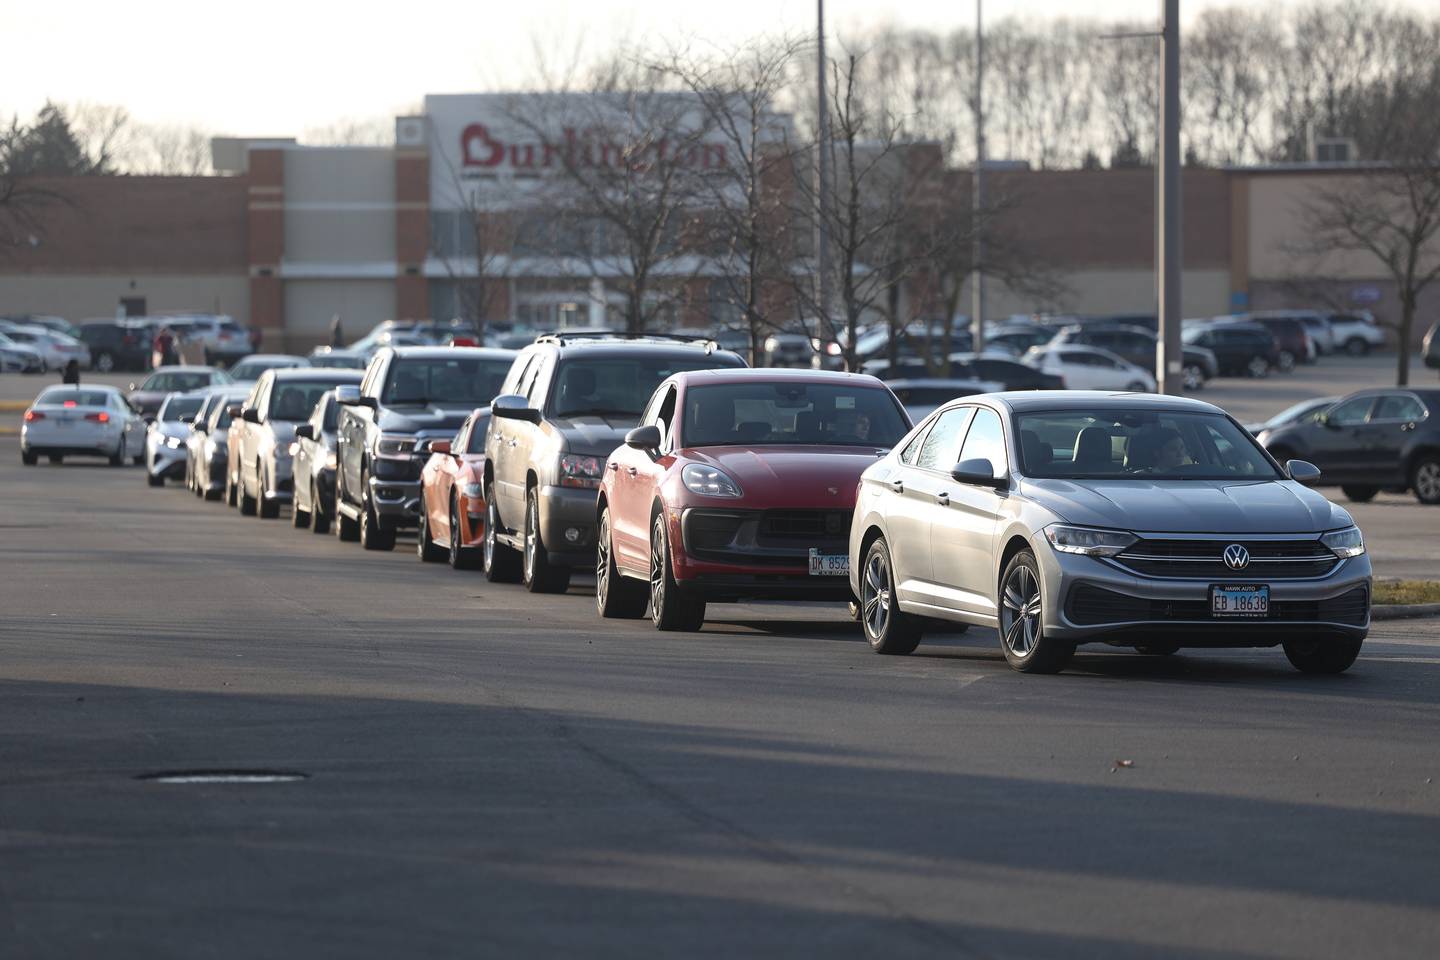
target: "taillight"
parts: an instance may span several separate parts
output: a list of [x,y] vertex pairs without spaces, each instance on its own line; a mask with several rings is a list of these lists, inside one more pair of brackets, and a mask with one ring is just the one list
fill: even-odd
[[67,400],[63,402],[63,406],[67,408],[72,408],[77,406],[77,401],[73,400]]
[[32,422],[45,419],[45,415],[43,413],[33,410],[28,410],[24,415],[24,422]]
[[110,418],[107,412],[99,412],[86,414],[84,420],[100,423],[108,423]]

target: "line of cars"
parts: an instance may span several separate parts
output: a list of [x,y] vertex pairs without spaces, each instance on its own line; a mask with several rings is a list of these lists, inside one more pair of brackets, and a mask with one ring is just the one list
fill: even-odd
[[715,344],[664,338],[545,336],[518,351],[447,346],[383,348],[363,372],[299,367],[266,370],[246,389],[224,383],[164,399],[157,424],[185,397],[174,423],[189,423],[184,474],[191,489],[269,519],[292,500],[292,523],[376,550],[393,550],[400,530],[415,530],[418,559],[480,569],[491,583],[513,582],[536,594],[565,591],[576,571],[594,572],[596,613],[605,618],[649,618],[659,630],[699,630],[712,604],[755,599],[847,602],[874,651],[891,655],[912,652],[926,631],[995,627],[1007,662],[1025,673],[1061,670],[1080,643],[1100,642],[1165,656],[1187,646],[1281,646],[1297,669],[1336,673],[1353,663],[1369,626],[1370,566],[1352,517],[1310,488],[1320,471],[1299,459],[1278,460],[1224,412],[1196,400],[1080,390],[984,393],[950,398],[916,419],[883,382],[863,373],[753,368]]

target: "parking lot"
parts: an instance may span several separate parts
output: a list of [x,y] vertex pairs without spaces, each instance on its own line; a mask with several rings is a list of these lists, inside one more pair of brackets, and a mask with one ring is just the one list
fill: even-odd
[[[933,635],[909,658],[871,656],[858,629],[833,605],[718,606],[701,634],[658,634],[648,624],[596,619],[589,578],[542,602],[516,588],[415,561],[413,540],[380,554],[201,501],[177,488],[147,490],[140,470],[79,463],[21,468],[16,438],[0,436],[0,523],[5,545],[0,643],[0,954],[416,956],[443,953],[616,956],[755,956],[760,955],[1417,957],[1440,946],[1440,750],[1440,620],[1378,622],[1355,667],[1338,678],[1297,674],[1278,650],[1197,651],[1166,658],[1086,647],[1061,676],[1021,676],[1007,667],[992,631]],[[1320,392],[1340,392],[1389,380],[1392,357],[1331,361],[1271,380],[1216,382],[1203,396],[1250,420]],[[1381,576],[1434,575],[1440,511],[1388,494],[1354,508]],[[197,769],[263,770],[306,778],[268,785],[160,784],[137,776]],[[41,378],[3,377],[0,399],[30,399]]]

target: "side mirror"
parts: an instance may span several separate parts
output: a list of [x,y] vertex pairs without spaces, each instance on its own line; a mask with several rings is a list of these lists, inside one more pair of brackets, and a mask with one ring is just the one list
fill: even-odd
[[354,385],[340,385],[335,388],[335,396],[337,404],[348,406],[353,406],[358,405],[361,395],[359,387]]
[[512,394],[497,396],[491,403],[491,414],[494,418],[519,420],[539,424],[541,417],[540,410],[529,407],[527,399],[521,395]]
[[431,453],[450,454],[452,450],[452,442],[449,440],[436,440],[431,442],[429,449]]
[[156,416],[153,414],[144,414],[143,418],[147,426],[152,425],[156,422]]
[[1313,486],[1321,476],[1321,470],[1311,462],[1295,459],[1289,459],[1285,466],[1286,472],[1291,479],[1305,486]]
[[1004,478],[997,478],[994,474],[994,465],[988,458],[977,458],[959,462],[951,471],[951,475],[956,481],[972,485],[987,486],[998,490],[1008,485],[1008,480]]
[[655,425],[645,425],[631,429],[625,436],[625,444],[630,447],[644,451],[655,451],[660,447],[662,440],[661,430]]
[[227,415],[233,419],[241,416],[242,410],[241,404],[237,403],[232,403],[227,405],[226,410]]
[[297,438],[314,439],[314,434],[313,425],[307,422],[297,425],[294,430],[294,434]]
[[179,422],[187,424],[192,424],[195,419],[193,415],[183,415],[178,418]]
[[196,420],[191,423],[193,432],[202,434],[208,432],[208,426],[204,421]]
[[261,421],[258,411],[252,407],[243,407],[241,413],[241,418],[246,422],[260,425]]

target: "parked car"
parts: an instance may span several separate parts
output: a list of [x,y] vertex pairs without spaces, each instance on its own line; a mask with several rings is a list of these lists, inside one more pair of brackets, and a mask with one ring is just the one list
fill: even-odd
[[52,315],[34,314],[10,314],[0,317],[0,322],[8,322],[23,326],[39,327],[54,332],[60,333],[75,339],[79,339],[79,329],[64,318]]
[[[936,379],[928,364],[922,359],[915,357],[903,357],[893,366],[888,360],[881,358],[868,361],[862,365],[860,372],[890,383],[901,380],[919,381]],[[983,388],[981,392],[1007,390],[1007,384],[1003,379],[982,377],[974,365],[963,358],[975,356],[972,354],[955,354],[949,365],[949,379],[979,382]],[[1027,367],[1031,378],[1039,379],[1047,376]]]
[[1440,321],[1436,321],[1425,335],[1422,342],[1421,357],[1425,367],[1432,369],[1440,369]]
[[186,470],[187,452],[186,442],[190,432],[190,425],[209,392],[202,388],[188,392],[173,392],[165,395],[147,429],[145,436],[144,461],[148,486],[162,487],[166,480],[182,479]]
[[308,360],[303,357],[281,354],[252,354],[247,355],[228,369],[228,373],[232,382],[256,382],[265,371],[309,366]]
[[[1087,325],[1064,328],[1056,334],[1050,345],[1081,344],[1106,349],[1142,369],[1154,371],[1157,361],[1158,336],[1153,332],[1139,327],[1093,323]],[[1211,350],[1192,344],[1182,344],[1182,375],[1185,388],[1191,391],[1203,389],[1207,381],[1220,373],[1216,355]]]
[[359,388],[346,386],[336,391],[341,407],[337,428],[336,534],[343,540],[359,540],[367,550],[393,550],[396,531],[418,522],[421,474],[434,440],[448,440],[476,407],[488,405],[499,392],[515,357],[513,352],[487,348],[417,347],[380,350],[372,361]]
[[324,394],[340,386],[358,387],[362,378],[361,372],[346,370],[317,370],[305,368],[271,368],[262,373],[242,405],[239,420],[231,426],[230,446],[239,458],[234,467],[240,512],[246,515],[258,514],[263,520],[278,517],[281,504],[290,502],[293,494],[292,453],[296,425],[309,419]]
[[228,435],[232,419],[229,408],[243,400],[249,390],[243,386],[228,385],[211,389],[207,399],[191,423],[191,434],[187,441],[187,473],[192,491],[207,500],[219,499],[225,489],[229,462]]
[[764,343],[763,365],[772,368],[811,368],[820,356],[812,339],[808,335],[792,333],[777,333],[767,337]]
[[202,366],[177,366],[159,367],[138,385],[133,382],[128,385],[130,403],[143,415],[149,417],[155,415],[166,398],[173,393],[188,393],[231,383],[230,377],[224,372],[214,368]]
[[[927,340],[927,326],[923,321],[907,325],[898,335],[897,351],[899,358],[917,358],[923,356],[927,348],[936,356],[972,350],[974,342],[973,337],[965,323],[958,323],[953,326],[947,341],[943,324],[929,324]],[[888,326],[881,324],[856,339],[856,357],[862,363],[873,360],[888,359],[890,334]]]
[[1265,439],[1260,436],[1264,431],[1271,430],[1294,423],[1310,420],[1341,398],[1337,396],[1327,396],[1302,401],[1289,407],[1264,422],[1246,424],[1246,429],[1264,445]]
[[154,326],[167,325],[177,337],[199,342],[202,353],[206,365],[231,364],[251,354],[251,343],[249,331],[227,315],[206,314],[178,314],[148,317]]
[[567,587],[573,567],[589,567],[594,561],[596,529],[595,503],[605,461],[638,422],[658,384],[677,372],[746,366],[743,358],[707,343],[689,343],[660,339],[569,339],[557,336],[540,338],[518,356],[492,406],[486,443],[485,488],[487,511],[483,556],[487,579],[503,582],[521,581],[530,592],[561,592]]
[[1107,350],[1081,345],[1033,347],[1026,355],[1025,362],[1043,372],[1062,377],[1070,389],[1126,390],[1133,392],[1154,392],[1157,386],[1154,375],[1149,371],[1128,362]]
[[1371,500],[1380,490],[1411,491],[1422,504],[1440,504],[1440,390],[1388,389],[1361,391],[1339,400],[1316,417],[1267,431],[1262,442],[1276,459],[1302,458],[1317,464],[1326,484],[1339,484],[1349,499],[1360,502]]
[[1019,672],[1053,672],[1064,668],[1079,643],[1102,642],[1164,655],[1186,646],[1282,646],[1293,665],[1305,672],[1340,673],[1354,661],[1368,632],[1371,570],[1362,535],[1347,512],[1304,486],[1320,475],[1313,465],[1294,460],[1281,467],[1224,411],[1192,399],[1092,393],[1030,393],[973,397],[940,409],[863,475],[849,540],[850,574],[866,636],[875,652],[905,654],[918,646],[927,617],[998,629],[1003,656]]
[[80,368],[89,368],[91,361],[89,349],[84,344],[62,332],[34,326],[12,326],[3,333],[11,341],[39,352],[46,370],[61,370],[73,359]]
[[46,367],[44,358],[40,351],[29,345],[12,340],[4,333],[0,331],[0,356],[4,357],[5,366],[11,371],[25,373],[40,373],[45,371]]
[[53,463],[62,463],[65,456],[105,457],[113,465],[122,465],[127,458],[138,459],[144,446],[145,423],[129,405],[119,390],[108,385],[54,385],[43,390],[23,414],[20,439],[21,460],[26,465],[35,465],[42,454]]
[[1185,345],[1203,347],[1214,355],[1221,376],[1240,375],[1262,378],[1279,365],[1280,352],[1274,336],[1267,328],[1256,324],[1226,323],[1222,325],[1206,321],[1187,325],[1182,331],[1182,339]]
[[430,459],[422,470],[419,527],[417,538],[417,557],[424,562],[446,560],[453,569],[467,569],[476,566],[483,548],[486,508],[484,497],[484,446],[491,411],[487,408],[476,408],[464,422],[452,440],[437,440],[432,443]]
[[597,504],[596,605],[603,617],[640,617],[648,607],[654,625],[661,630],[698,630],[703,623],[707,604],[754,599],[850,599],[846,547],[856,485],[861,472],[910,429],[910,420],[892,393],[872,377],[844,373],[729,369],[674,374],[653,393],[638,425],[609,457]]
[[323,394],[308,420],[295,427],[292,474],[294,479],[293,522],[296,527],[307,526],[315,533],[322,534],[328,531],[334,516],[334,496],[337,461],[336,438],[340,408],[336,390],[330,390]]
[[1254,313],[1217,317],[1216,321],[1219,326],[1228,323],[1242,323],[1257,324],[1269,330],[1275,338],[1277,349],[1276,368],[1284,372],[1290,372],[1298,363],[1314,363],[1317,357],[1316,347],[1303,322],[1293,314]]
[[1386,340],[1384,332],[1376,323],[1372,315],[1367,312],[1356,313],[1330,314],[1326,317],[1331,329],[1335,348],[1353,356],[1362,356],[1368,354],[1371,350],[1384,347]]
[[80,324],[78,338],[90,349],[92,369],[99,372],[122,370],[142,371],[149,368],[153,333],[146,323],[138,321],[107,319],[85,320]]
[[1033,347],[1046,345],[1053,337],[1056,331],[1050,327],[1026,324],[1028,325],[1006,325],[987,330],[985,336],[985,348],[1002,348],[1019,357]]
[[957,379],[924,378],[887,381],[887,385],[904,407],[911,420],[918,422],[935,409],[956,398],[989,392],[995,389],[993,385],[984,381]]

